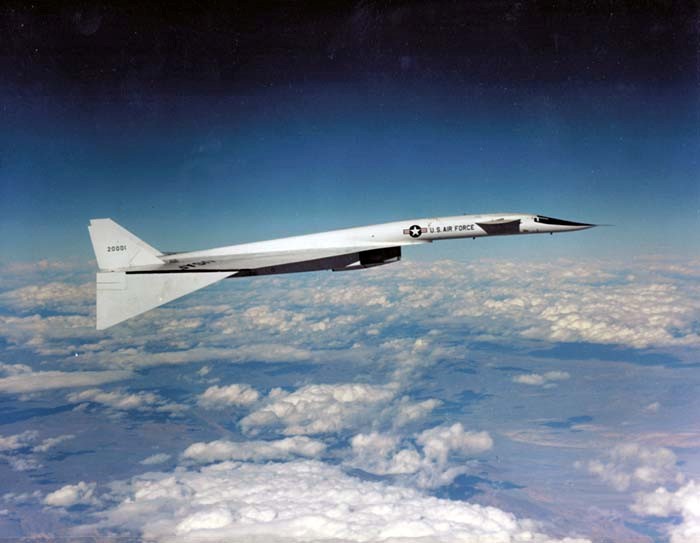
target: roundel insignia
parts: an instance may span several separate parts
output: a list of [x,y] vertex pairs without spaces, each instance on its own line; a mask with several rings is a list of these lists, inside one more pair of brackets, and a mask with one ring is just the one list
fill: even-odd
[[420,226],[416,225],[412,225],[408,230],[409,235],[413,238],[417,238],[421,236],[422,232],[422,230]]

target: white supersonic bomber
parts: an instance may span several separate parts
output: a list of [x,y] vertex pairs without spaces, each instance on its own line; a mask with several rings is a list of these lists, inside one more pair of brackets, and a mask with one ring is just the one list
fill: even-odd
[[368,268],[400,261],[402,246],[415,246],[430,243],[436,240],[522,234],[555,233],[587,229],[597,225],[576,222],[529,214],[502,213],[498,214],[466,215],[400,221],[190,252],[175,253],[161,252],[137,237],[110,219],[92,219],[88,227],[99,270],[96,276],[97,316],[96,329],[105,329],[166,303],[226,278],[325,270],[342,271]]

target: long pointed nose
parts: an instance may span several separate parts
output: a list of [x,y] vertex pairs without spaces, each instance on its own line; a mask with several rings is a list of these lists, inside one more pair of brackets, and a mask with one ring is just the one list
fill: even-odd
[[535,219],[536,222],[543,225],[548,225],[552,229],[546,229],[553,232],[570,231],[581,230],[594,227],[599,225],[594,224],[577,222],[554,218],[538,215]]

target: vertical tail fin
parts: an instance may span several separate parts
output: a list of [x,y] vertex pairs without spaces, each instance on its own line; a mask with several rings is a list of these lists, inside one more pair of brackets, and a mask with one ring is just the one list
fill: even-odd
[[178,273],[158,273],[157,269],[139,270],[141,266],[157,266],[163,264],[162,253],[134,235],[110,219],[92,219],[88,228],[100,271],[96,275],[96,327],[100,330],[107,328],[230,276],[232,272]]
[[100,270],[107,271],[125,270],[131,267],[163,264],[162,253],[134,235],[110,219],[92,219],[88,228],[97,262]]

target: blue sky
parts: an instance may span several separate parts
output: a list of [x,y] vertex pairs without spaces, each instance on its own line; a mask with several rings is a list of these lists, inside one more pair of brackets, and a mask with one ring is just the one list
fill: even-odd
[[[3,204],[4,258],[89,257],[85,226],[90,218],[110,216],[164,250],[194,249],[413,217],[503,211],[533,212],[616,226],[555,245],[527,239],[527,253],[565,254],[681,253],[697,244],[698,163],[697,102],[682,90],[626,88],[602,83],[505,88],[496,85],[416,84],[407,89],[396,83],[354,82],[303,84],[220,97],[156,95],[144,102],[90,103],[84,111],[80,104],[62,104],[58,98],[14,97],[4,106],[10,120],[3,134]],[[522,253],[523,240],[510,240],[477,250],[474,255]],[[431,257],[442,257],[464,249],[453,246],[432,250]]]

